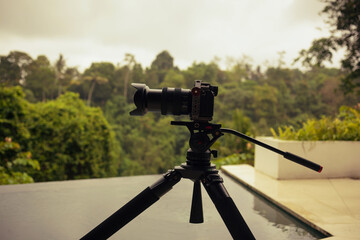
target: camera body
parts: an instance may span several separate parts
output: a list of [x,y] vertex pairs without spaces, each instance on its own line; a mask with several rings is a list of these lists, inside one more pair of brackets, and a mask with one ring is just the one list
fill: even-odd
[[134,83],[131,85],[137,89],[134,95],[134,102],[137,108],[129,113],[132,115],[144,115],[148,111],[159,112],[163,115],[171,114],[174,115],[189,115],[191,120],[198,121],[211,121],[213,116],[214,102],[214,98],[218,93],[218,87],[210,85],[209,83],[205,83],[200,80],[196,80],[192,89],[173,88],[151,89],[144,84]]
[[214,103],[214,97],[217,96],[218,92],[218,87],[216,86],[212,86],[208,83],[204,83],[200,80],[196,80],[194,86],[191,91],[192,95],[191,108],[190,118],[191,120],[200,121],[208,121],[212,120],[213,115]]

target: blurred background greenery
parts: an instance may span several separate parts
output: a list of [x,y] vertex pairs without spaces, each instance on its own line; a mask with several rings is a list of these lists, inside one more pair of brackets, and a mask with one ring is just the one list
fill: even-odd
[[[247,58],[238,59],[228,58],[226,68],[221,68],[216,60],[209,62],[195,62],[185,70],[174,65],[174,59],[168,51],[162,51],[156,56],[149,67],[142,66],[132,54],[126,54],[121,64],[115,65],[110,62],[94,62],[81,73],[76,67],[68,66],[62,54],[52,65],[45,54],[33,58],[25,52],[13,51],[0,57],[0,184],[23,183],[31,182],[162,173],[185,160],[189,134],[186,128],[169,125],[172,120],[189,120],[186,116],[178,117],[149,113],[141,117],[129,117],[129,111],[134,109],[132,97],[135,90],[129,85],[134,82],[145,83],[152,88],[171,87],[192,88],[194,81],[199,79],[219,87],[219,94],[215,99],[214,123],[221,123],[223,127],[232,128],[253,137],[260,135],[272,135],[285,139],[312,140],[360,140],[359,111],[360,94],[359,87],[360,57],[359,23],[358,16],[360,5],[358,1],[345,1],[349,6],[333,1],[324,1],[328,4],[323,12],[328,14],[334,34],[326,39],[316,39],[308,50],[302,50],[295,61],[303,62],[303,69],[285,67],[281,53],[277,62],[271,66],[253,66]],[[253,164],[254,145],[232,136],[224,136],[212,147],[219,150],[219,158],[214,161],[217,165],[243,163]],[[346,51],[340,69],[324,67],[324,62],[331,60],[332,52],[345,47]]]

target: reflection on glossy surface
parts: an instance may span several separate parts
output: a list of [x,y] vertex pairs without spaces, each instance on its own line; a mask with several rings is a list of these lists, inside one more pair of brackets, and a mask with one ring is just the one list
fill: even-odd
[[322,234],[306,225],[290,215],[282,211],[282,210],[263,199],[258,197],[255,194],[254,199],[254,205],[253,209],[260,215],[264,217],[265,219],[269,221],[269,224],[279,229],[287,235],[289,239],[318,239],[326,237]]
[[[296,240],[308,240],[325,238],[326,236],[306,225],[258,195],[254,194],[246,189],[241,185],[225,175],[222,174],[225,180],[224,184],[228,188],[231,195],[243,216],[257,239],[270,239],[283,240],[287,239]],[[230,190],[237,188],[234,192]]]

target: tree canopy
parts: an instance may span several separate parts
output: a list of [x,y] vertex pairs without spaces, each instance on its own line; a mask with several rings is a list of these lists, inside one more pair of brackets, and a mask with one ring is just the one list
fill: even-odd
[[327,6],[321,12],[327,16],[326,21],[331,30],[331,35],[326,38],[315,39],[309,49],[301,51],[298,60],[302,59],[303,64],[307,66],[321,66],[324,62],[329,61],[331,62],[335,51],[345,50],[345,55],[341,61],[341,65],[346,74],[342,79],[341,89],[346,93],[355,91],[360,96],[360,1],[356,0],[323,0]]

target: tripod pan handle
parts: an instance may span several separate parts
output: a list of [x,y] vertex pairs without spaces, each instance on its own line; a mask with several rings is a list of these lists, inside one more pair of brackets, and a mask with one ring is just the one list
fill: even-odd
[[315,163],[305,159],[301,157],[294,154],[288,152],[284,152],[283,157],[294,162],[311,169],[320,173],[322,171],[323,167]]

